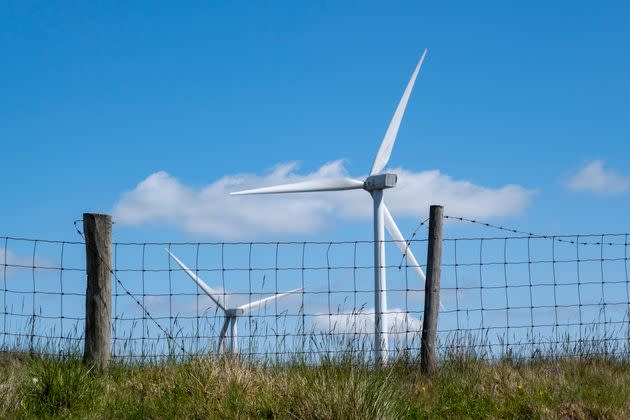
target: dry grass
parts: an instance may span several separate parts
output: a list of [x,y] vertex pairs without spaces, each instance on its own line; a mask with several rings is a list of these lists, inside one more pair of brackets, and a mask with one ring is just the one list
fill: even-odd
[[590,357],[559,359],[542,359],[529,362],[504,360],[491,363],[471,358],[453,358],[444,363],[438,374],[430,379],[422,375],[416,362],[399,360],[385,368],[377,369],[349,361],[329,362],[313,366],[297,363],[278,366],[251,365],[232,359],[198,359],[185,363],[147,366],[115,365],[106,373],[94,372],[76,359],[33,358],[6,354],[0,361],[0,410],[3,418],[295,418],[317,419],[460,418],[630,418],[630,363],[618,359]]

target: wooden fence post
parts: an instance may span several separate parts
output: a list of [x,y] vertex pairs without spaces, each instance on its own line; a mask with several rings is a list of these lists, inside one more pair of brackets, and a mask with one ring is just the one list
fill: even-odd
[[93,364],[100,369],[107,369],[110,358],[110,346],[111,314],[112,310],[111,301],[112,233],[112,220],[110,215],[84,213],[83,218],[83,226],[86,249],[86,265],[87,277],[85,331],[84,356],[84,362]]
[[436,348],[438,317],[440,302],[440,281],[441,265],[443,218],[443,206],[433,205],[430,208],[430,213],[427,256],[427,270],[426,277],[424,311],[423,326],[421,344],[421,368],[423,372],[429,375],[433,374],[436,370]]

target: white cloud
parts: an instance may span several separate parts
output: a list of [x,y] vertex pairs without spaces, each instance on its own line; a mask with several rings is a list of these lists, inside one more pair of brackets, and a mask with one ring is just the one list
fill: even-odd
[[[264,175],[243,174],[226,176],[201,188],[193,188],[182,183],[174,177],[163,171],[150,175],[132,190],[123,194],[113,210],[117,223],[132,225],[165,223],[190,233],[230,239],[250,238],[263,235],[304,234],[313,233],[327,226],[335,219],[369,219],[371,215],[371,201],[368,194],[361,190],[340,192],[254,196],[230,196],[229,192],[249,188],[333,177],[348,176],[341,159],[324,165],[312,173],[299,175],[297,163],[283,163]],[[507,185],[497,188],[482,187],[467,181],[456,180],[436,170],[417,172],[401,169],[392,169],[399,175],[397,188],[387,191],[386,200],[395,217],[408,216],[417,217],[426,212],[430,204],[444,204],[450,213],[467,217],[488,218],[518,214],[529,204],[534,191],[515,185]]]
[[626,176],[611,169],[605,168],[603,160],[595,160],[587,164],[576,173],[569,181],[567,185],[568,189],[572,191],[585,191],[608,195],[617,194],[630,191],[630,176]]
[[0,249],[0,263],[4,264],[6,260],[6,265],[26,265],[28,262],[16,257],[16,255],[10,250],[5,251],[4,249]]
[[0,264],[5,264],[5,260],[9,269],[14,268],[30,268],[34,265],[38,268],[54,268],[58,266],[51,260],[47,258],[36,255],[34,260],[32,256],[26,256],[18,255],[9,249],[6,250],[6,256],[4,249],[0,249]]
[[[316,316],[313,321],[314,330],[318,332],[338,334],[347,333],[356,333],[357,335],[368,336],[374,334],[374,308],[367,308],[363,311],[348,311],[330,315],[328,314],[320,314]],[[422,320],[415,317],[399,308],[391,308],[384,316],[387,320],[389,333],[393,339],[403,339],[406,333],[409,341],[422,332]]]
[[15,253],[8,249],[5,251],[4,249],[0,249],[0,263],[4,264],[6,260],[6,264],[9,266],[31,266],[33,263],[32,256],[31,258],[19,256],[15,254]]

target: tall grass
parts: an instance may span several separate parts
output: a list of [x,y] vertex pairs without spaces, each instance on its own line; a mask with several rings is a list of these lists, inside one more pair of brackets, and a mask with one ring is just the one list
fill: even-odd
[[[299,351],[255,358],[255,345],[250,344],[242,357],[216,357],[209,351],[200,351],[189,341],[186,354],[173,353],[155,358],[164,347],[159,342],[142,347],[139,359],[136,338],[119,339],[117,357],[106,372],[97,371],[82,363],[77,341],[32,342],[0,353],[0,418],[240,418],[375,419],[406,418],[630,418],[630,344],[619,339],[617,330],[604,335],[594,327],[581,341],[568,333],[547,342],[540,337],[527,337],[523,343],[514,342],[496,351],[488,335],[461,332],[440,342],[440,367],[434,377],[421,374],[418,352],[411,346],[397,350],[386,367],[371,364],[371,340],[368,336],[310,332],[305,335],[309,352]],[[263,347],[257,354],[266,355]]]
[[421,374],[417,359],[400,357],[384,367],[374,367],[349,358],[325,360],[316,365],[299,361],[276,364],[253,363],[231,357],[211,358],[195,358],[179,363],[132,364],[114,363],[107,372],[99,372],[85,365],[76,357],[42,357],[6,353],[0,360],[0,410],[3,418],[295,418],[332,419],[478,417],[510,418],[628,418],[630,414],[630,362],[606,355],[567,358],[507,359],[488,361],[462,353],[454,353],[442,361],[438,373],[430,378]]

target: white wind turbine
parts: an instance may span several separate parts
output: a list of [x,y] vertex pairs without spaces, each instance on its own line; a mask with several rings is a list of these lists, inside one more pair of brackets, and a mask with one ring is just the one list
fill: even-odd
[[387,311],[386,278],[384,235],[384,224],[392,237],[419,277],[424,281],[425,276],[415,257],[408,246],[383,200],[383,189],[395,187],[397,180],[397,175],[392,173],[381,173],[388,163],[401,121],[416,79],[426,54],[427,50],[425,49],[410,79],[382,141],[369,176],[363,181],[350,178],[342,178],[308,181],[241,191],[230,193],[234,195],[259,194],[291,193],[364,189],[370,193],[373,199],[374,225],[375,326],[375,353],[377,362],[386,362],[388,357],[388,335],[387,316],[383,316]]
[[172,253],[167,249],[168,253],[176,262],[188,275],[210,298],[223,312],[225,319],[220,333],[217,353],[220,354],[223,352],[225,337],[226,339],[228,327],[230,328],[230,351],[234,354],[238,353],[237,332],[237,317],[266,303],[274,301],[279,298],[302,290],[302,288],[295,289],[284,293],[277,294],[233,308],[227,308],[221,301],[219,297],[214,295],[214,291],[190,269]]

